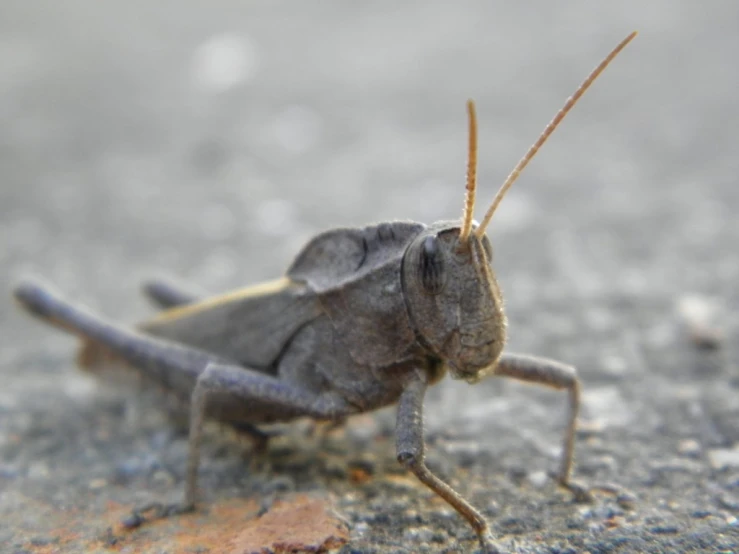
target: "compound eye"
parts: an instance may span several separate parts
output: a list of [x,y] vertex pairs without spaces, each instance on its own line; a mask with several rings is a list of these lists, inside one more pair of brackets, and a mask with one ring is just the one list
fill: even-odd
[[425,238],[422,244],[419,265],[419,277],[424,290],[429,294],[438,294],[443,290],[446,279],[445,255],[436,236],[430,236]]

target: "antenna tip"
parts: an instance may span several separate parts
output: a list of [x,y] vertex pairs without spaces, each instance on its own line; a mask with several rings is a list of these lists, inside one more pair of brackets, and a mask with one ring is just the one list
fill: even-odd
[[623,40],[621,44],[624,46],[630,42],[638,35],[638,31],[634,30]]

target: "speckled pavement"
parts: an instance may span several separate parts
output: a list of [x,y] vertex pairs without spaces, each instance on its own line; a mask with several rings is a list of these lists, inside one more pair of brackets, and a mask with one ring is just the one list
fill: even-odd
[[466,143],[465,100],[475,98],[480,121],[479,216],[508,172],[578,83],[613,45],[635,28],[641,34],[605,73],[510,191],[489,230],[509,318],[510,347],[575,363],[584,381],[584,406],[577,447],[577,478],[594,483],[614,481],[637,496],[633,504],[602,494],[591,504],[576,504],[545,477],[556,465],[566,398],[555,392],[492,379],[473,386],[447,379],[432,390],[426,402],[429,465],[482,508],[503,548],[520,553],[739,552],[739,287],[739,110],[738,105],[739,4],[732,2],[507,3],[479,2],[209,2],[26,2],[7,0],[0,7],[0,289],[0,399],[0,552],[244,552],[248,548],[234,539],[277,506],[296,509],[317,498],[334,518],[313,548],[337,548],[341,553],[474,552],[478,546],[469,527],[395,463],[392,409],[360,418],[322,440],[304,424],[283,432],[258,461],[247,445],[212,433],[205,447],[201,471],[206,511],[124,533],[118,523],[133,505],[180,498],[187,438],[167,416],[158,397],[120,386],[102,388],[73,367],[74,341],[23,316],[10,299],[11,282],[25,275],[39,275],[72,298],[114,319],[134,323],[152,312],[137,290],[142,279],[157,273],[173,275],[213,292],[279,276],[305,241],[322,229],[394,219],[435,220],[459,217],[462,209]]

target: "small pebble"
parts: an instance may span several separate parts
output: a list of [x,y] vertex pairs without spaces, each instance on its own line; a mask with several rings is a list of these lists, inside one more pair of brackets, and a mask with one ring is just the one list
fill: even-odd
[[727,493],[723,493],[718,496],[717,500],[720,506],[724,508],[735,512],[739,512],[739,496],[733,496]]
[[618,494],[616,500],[618,505],[622,508],[628,510],[632,510],[636,507],[638,499],[633,493],[627,491],[623,491]]
[[679,527],[672,525],[661,525],[659,526],[655,526],[650,529],[651,532],[657,534],[674,534],[679,532]]
[[549,483],[549,477],[545,471],[536,471],[528,474],[527,478],[530,484],[536,488],[541,488],[545,486]]
[[121,525],[126,529],[133,529],[137,528],[143,524],[146,520],[143,516],[137,513],[133,513],[124,518],[121,522]]
[[698,457],[701,453],[702,449],[700,443],[693,439],[683,439],[678,445],[678,452],[682,455],[692,457]]
[[696,347],[700,349],[711,350],[719,348],[723,340],[723,332],[715,324],[716,317],[718,310],[718,304],[714,299],[696,294],[689,294],[681,297],[678,301],[676,306],[678,314],[686,328],[690,339]]
[[93,490],[101,489],[102,488],[106,487],[108,483],[107,482],[106,480],[101,478],[91,480],[88,484],[88,487]]
[[405,530],[404,535],[404,539],[415,542],[426,543],[431,542],[434,537],[434,531],[426,527],[420,527],[418,528],[410,528]]
[[371,529],[369,524],[365,521],[361,521],[355,524],[354,523],[352,530],[352,534],[353,538],[361,537],[367,533]]
[[739,467],[739,446],[735,445],[733,449],[714,449],[708,451],[708,457],[712,468],[718,470],[730,468],[735,468]]
[[626,520],[622,517],[616,516],[605,521],[605,526],[610,529],[614,529],[619,527],[623,525],[625,521]]

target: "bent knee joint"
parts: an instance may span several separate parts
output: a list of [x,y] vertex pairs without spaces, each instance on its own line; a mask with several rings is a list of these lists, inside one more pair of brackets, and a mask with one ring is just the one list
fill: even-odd
[[550,366],[543,370],[539,370],[531,380],[559,390],[566,389],[578,389],[580,383],[576,368],[572,366],[562,364],[563,365]]
[[571,388],[579,386],[579,379],[577,371],[575,367],[571,366],[560,366],[555,373],[557,382],[560,383],[563,388]]
[[208,392],[212,389],[217,382],[216,374],[215,373],[216,367],[212,364],[208,364],[204,370],[200,374],[197,379],[191,395],[191,401],[193,405],[200,405],[204,403]]
[[397,454],[397,459],[400,464],[406,469],[413,470],[423,464],[423,456],[417,453],[409,451],[402,451]]

